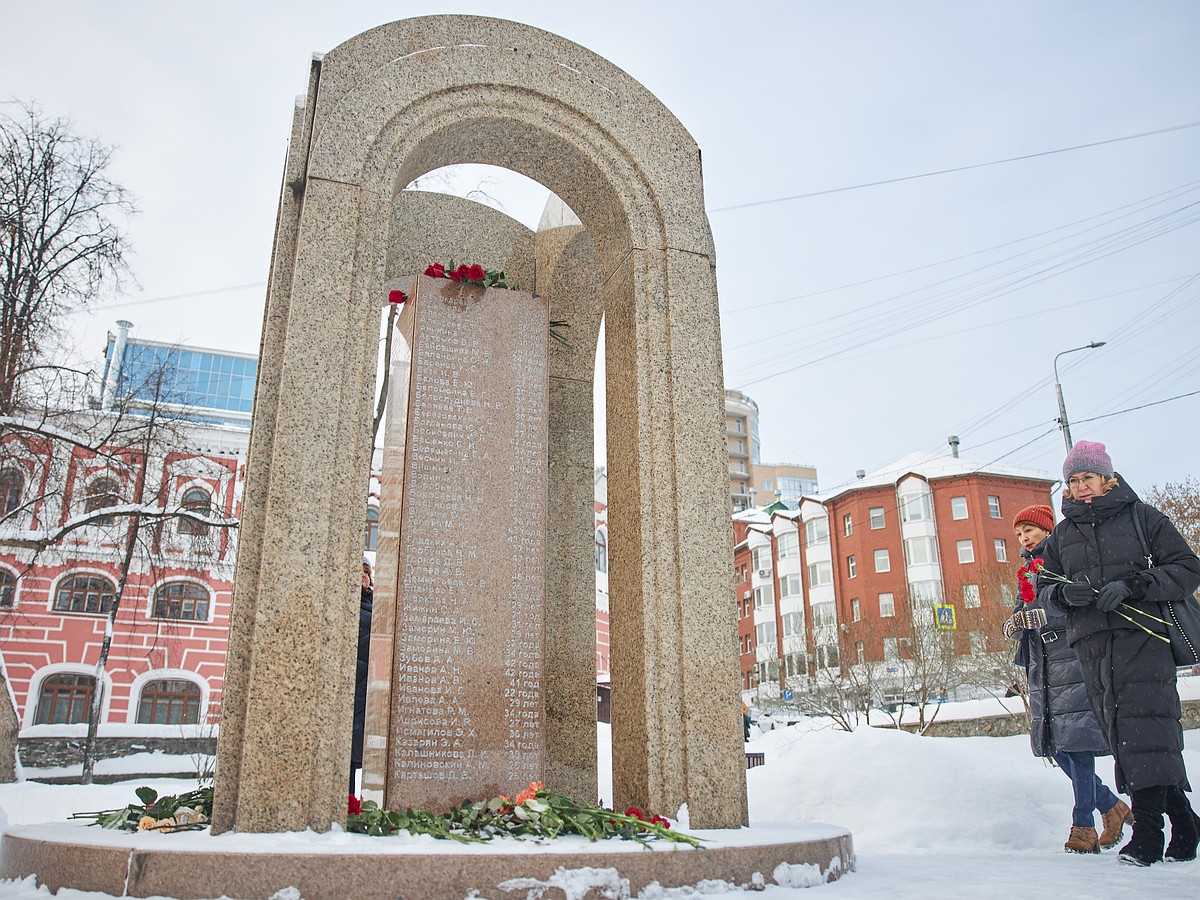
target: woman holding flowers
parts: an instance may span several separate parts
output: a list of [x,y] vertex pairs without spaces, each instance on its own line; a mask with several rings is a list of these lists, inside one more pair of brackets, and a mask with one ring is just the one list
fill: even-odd
[[1200,819],[1193,812],[1185,792],[1190,789],[1182,755],[1183,740],[1175,664],[1160,603],[1187,598],[1200,584],[1200,561],[1165,515],[1141,502],[1135,492],[1118,478],[1104,444],[1080,440],[1068,454],[1063,467],[1063,518],[1044,547],[1037,596],[1046,609],[1066,614],[1068,641],[1079,657],[1090,702],[1114,756],[1117,788],[1131,796],[1134,819],[1132,840],[1119,852],[1120,862],[1144,867],[1164,859],[1164,812],[1171,821],[1171,840],[1165,851],[1167,861],[1195,860],[1200,833]]
[[[1050,757],[1071,780],[1074,794],[1072,825],[1064,850],[1076,853],[1095,853],[1112,848],[1122,839],[1125,821],[1132,821],[1129,807],[1096,776],[1096,757],[1109,755],[1108,745],[1090,705],[1078,658],[1067,642],[1067,617],[1060,612],[1047,612],[1035,596],[1036,567],[1055,523],[1051,507],[1037,504],[1021,510],[1013,520],[1014,529],[1025,563],[1018,573],[1019,597],[1012,615],[1003,625],[1004,635],[1017,641],[1016,663],[1024,667],[1028,676],[1032,751],[1036,757]],[[1100,811],[1104,830],[1098,836],[1095,826],[1095,812]]]

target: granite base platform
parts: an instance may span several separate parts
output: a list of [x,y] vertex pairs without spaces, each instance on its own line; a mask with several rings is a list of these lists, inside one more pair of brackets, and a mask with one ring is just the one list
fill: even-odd
[[168,897],[183,900],[224,897],[240,900],[266,900],[285,888],[296,888],[303,900],[383,895],[401,900],[556,898],[635,897],[654,882],[666,888],[720,881],[734,887],[772,885],[807,887],[823,884],[855,869],[851,835],[842,828],[809,822],[736,830],[691,832],[708,840],[703,850],[656,842],[649,851],[632,842],[588,842],[581,838],[562,838],[545,844],[501,840],[484,845],[460,845],[428,838],[368,838],[362,835],[297,833],[283,835],[131,834],[60,824],[13,826],[0,843],[0,878],[25,878],[32,875],[52,892],[64,887],[130,897]]

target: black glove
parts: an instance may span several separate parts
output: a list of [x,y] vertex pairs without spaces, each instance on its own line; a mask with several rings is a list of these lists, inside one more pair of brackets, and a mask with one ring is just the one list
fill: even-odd
[[1061,594],[1063,602],[1070,606],[1085,606],[1093,604],[1096,600],[1096,592],[1090,585],[1072,582],[1061,585]]
[[1144,598],[1147,594],[1148,586],[1147,582],[1139,575],[1134,575],[1124,579],[1124,583],[1130,590],[1130,599],[1137,600]]
[[1123,602],[1132,597],[1132,592],[1129,586],[1123,581],[1114,581],[1106,584],[1101,587],[1095,602],[1096,608],[1106,613],[1114,610]]

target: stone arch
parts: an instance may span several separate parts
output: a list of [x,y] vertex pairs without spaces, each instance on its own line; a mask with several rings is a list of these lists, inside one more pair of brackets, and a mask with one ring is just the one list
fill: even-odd
[[[597,261],[593,283],[607,323],[607,372],[615,799],[672,814],[686,801],[695,827],[733,827],[746,821],[733,604],[728,599],[731,550],[723,433],[723,395],[712,239],[703,209],[699,150],[667,108],[628,75],[580,46],[529,26],[481,17],[435,16],[392,23],[358,35],[312,63],[308,95],[296,111],[282,192],[265,319],[240,542],[218,761],[215,830],[326,829],[343,815],[361,511],[371,452],[369,431],[378,315],[386,280],[400,274],[390,240],[398,192],[415,177],[446,164],[482,161],[523,173],[549,187],[579,216]],[[580,459],[583,392],[590,412],[591,375],[579,376],[587,357],[561,370],[557,418],[552,374],[551,455],[590,477],[591,459]],[[551,267],[534,289],[551,293],[558,278]],[[583,561],[592,559],[590,522],[580,541]],[[563,266],[562,285],[580,277],[578,267]],[[600,312],[576,307],[578,313],[598,322]],[[546,264],[566,257],[546,249]]]

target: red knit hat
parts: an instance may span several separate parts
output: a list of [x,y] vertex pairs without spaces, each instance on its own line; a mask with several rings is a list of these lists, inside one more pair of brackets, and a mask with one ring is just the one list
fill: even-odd
[[1014,528],[1024,522],[1029,523],[1049,533],[1053,531],[1055,526],[1053,510],[1048,505],[1032,505],[1018,512],[1013,521]]

